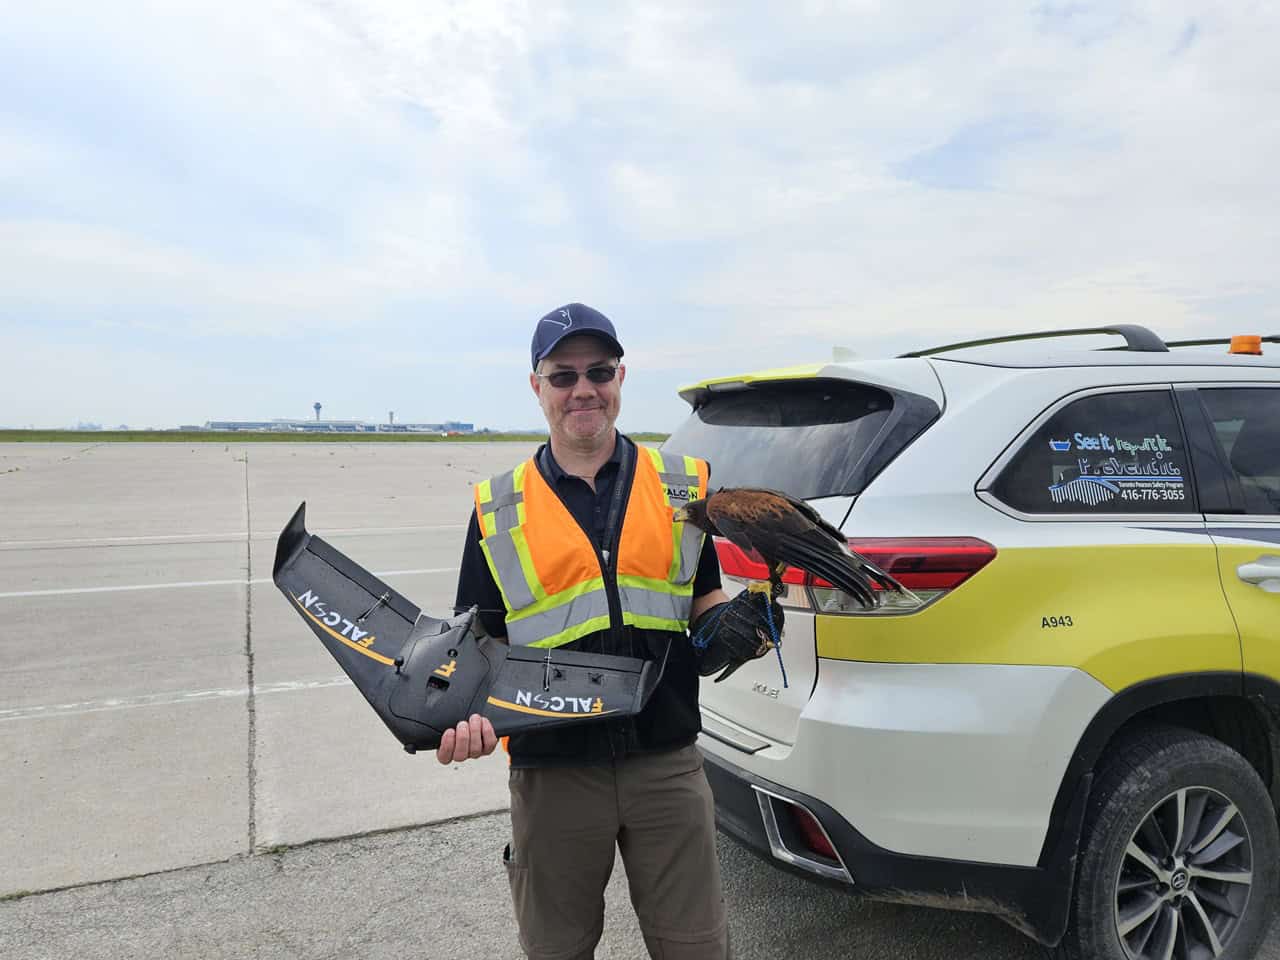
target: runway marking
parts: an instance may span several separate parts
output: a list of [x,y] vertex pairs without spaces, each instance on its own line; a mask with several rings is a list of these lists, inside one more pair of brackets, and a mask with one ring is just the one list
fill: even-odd
[[[194,691],[179,691],[130,697],[6,709],[0,709],[0,722],[18,720],[73,716],[91,713],[232,699],[248,696],[249,690],[245,687]],[[255,684],[255,696],[337,687],[352,684],[346,676],[312,681],[288,681],[271,684]]]
[[[0,599],[39,597],[168,589],[272,583],[272,578],[255,578],[251,580],[239,579],[229,579],[92,587],[70,588],[7,592],[0,593]],[[375,571],[373,576],[382,577],[405,575],[457,573],[458,567],[446,567],[444,568],[423,568],[383,571]]]
[[[39,549],[85,546],[105,546],[160,545],[172,543],[235,542],[245,539],[246,531],[231,532],[119,537],[18,540],[0,540],[0,550]],[[467,524],[441,524],[392,527],[323,529],[310,532],[320,536],[375,535],[412,532],[465,529]],[[251,539],[264,541],[277,539],[279,534],[262,534]]]

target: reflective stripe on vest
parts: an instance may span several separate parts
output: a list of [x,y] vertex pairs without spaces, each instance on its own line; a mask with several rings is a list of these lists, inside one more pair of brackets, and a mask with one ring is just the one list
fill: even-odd
[[[653,461],[663,488],[667,503],[674,510],[707,495],[708,477],[706,463],[687,456],[682,458],[683,462],[672,466],[683,466],[684,471],[679,473],[665,473],[663,459],[657,450],[644,448]],[[691,582],[696,570],[704,533],[693,525],[681,522],[675,525],[677,542],[675,561],[669,575],[671,581],[679,583]]]
[[515,470],[479,484],[476,489],[477,515],[483,537],[521,525],[524,521],[523,493],[515,490],[527,465],[522,463]]
[[[509,642],[525,645],[553,648],[610,627],[607,592],[596,551],[589,538],[530,460],[508,473],[476,486],[476,508],[481,530],[481,548],[504,601]],[[635,473],[617,545],[617,583],[623,623],[645,629],[682,631],[687,628],[693,585],[704,534],[693,525],[671,522],[673,510],[707,493],[707,464],[692,457],[664,458],[658,451],[638,446]]]

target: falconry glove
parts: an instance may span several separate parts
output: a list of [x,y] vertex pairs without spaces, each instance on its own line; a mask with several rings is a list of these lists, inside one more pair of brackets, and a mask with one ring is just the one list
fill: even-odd
[[784,619],[782,609],[775,600],[764,592],[746,590],[731,600],[714,606],[703,612],[689,627],[701,677],[721,671],[715,682],[723,681],[746,662],[763,656],[775,647],[775,637],[780,638]]

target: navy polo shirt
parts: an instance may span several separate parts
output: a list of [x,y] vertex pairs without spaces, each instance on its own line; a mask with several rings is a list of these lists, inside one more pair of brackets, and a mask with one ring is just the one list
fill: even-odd
[[[542,465],[558,497],[599,549],[604,540],[612,491],[621,465],[622,445],[627,443],[634,450],[635,444],[619,432],[612,454],[595,475],[595,490],[583,479],[566,473],[553,457],[549,443],[542,445],[535,454],[535,460]],[[490,636],[506,636],[505,609],[499,590],[481,550],[479,524],[473,507],[465,541],[454,610],[461,613],[474,605],[479,607],[482,625]],[[721,587],[720,571],[712,539],[708,536],[704,541],[694,581],[693,596],[698,597]]]

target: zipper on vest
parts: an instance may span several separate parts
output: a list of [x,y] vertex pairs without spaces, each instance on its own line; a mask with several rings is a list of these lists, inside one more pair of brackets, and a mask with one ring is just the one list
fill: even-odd
[[[610,635],[616,653],[622,650],[623,628],[620,598],[616,575],[618,547],[625,510],[634,481],[636,466],[633,448],[628,444],[623,450],[618,472],[615,478],[604,534],[604,542],[598,550],[610,613]],[[619,434],[617,442],[624,442]]]
[[[591,545],[602,573],[609,612],[610,624],[608,633],[615,655],[630,655],[629,645],[627,654],[621,654],[624,630],[616,571],[618,550],[616,544],[620,541],[622,520],[634,480],[636,459],[634,447],[629,444],[624,447],[611,496],[602,545],[597,545],[592,531],[567,509]],[[617,730],[613,721],[607,721],[602,724],[609,743],[611,759],[615,761],[629,752],[628,735]],[[537,457],[535,464],[554,493],[555,488],[541,459]],[[625,443],[620,433],[615,442]],[[622,743],[617,742],[620,734]]]
[[[634,482],[635,467],[634,447],[624,447],[619,470],[615,478],[601,547],[597,551],[601,565],[610,615],[609,634],[613,653],[621,656],[625,629],[622,621],[621,604],[616,572],[618,551],[625,508]],[[607,733],[612,761],[616,763],[619,757],[630,753],[631,721],[624,721],[620,728],[610,724]],[[624,442],[619,434],[617,442]],[[628,644],[627,655],[632,652]]]
[[[602,545],[597,545],[591,529],[566,508],[582,531],[596,556],[598,565],[602,573],[610,619],[609,633],[615,655],[631,655],[619,653],[624,639],[620,597],[617,581],[617,543],[620,539],[621,527],[634,479],[636,464],[636,449],[619,434],[616,441],[624,445],[611,496]],[[550,478],[548,470],[540,457],[535,459],[535,464],[554,493],[556,487]]]

